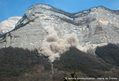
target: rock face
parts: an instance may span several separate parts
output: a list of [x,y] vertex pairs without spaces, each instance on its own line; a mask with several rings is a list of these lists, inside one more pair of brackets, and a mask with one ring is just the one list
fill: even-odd
[[115,43],[115,44],[119,43],[119,15],[118,11],[111,10],[101,6],[99,7],[92,8],[88,10],[77,13],[71,14],[47,5],[40,4],[36,4],[27,10],[23,17],[19,21],[16,25],[15,29],[5,35],[4,34],[1,38],[0,48],[12,46],[10,47],[15,47],[31,49],[37,49],[41,52],[45,53],[46,55],[51,56],[48,54],[54,54],[54,56],[50,58],[59,57],[59,55],[55,55],[61,53],[62,53],[68,49],[69,47],[74,46],[81,50],[86,51],[91,48],[92,49],[93,49],[97,46],[105,45],[106,44],[111,43]]
[[[41,4],[37,4],[28,9],[24,15],[18,22],[13,30],[11,30],[11,29],[4,33],[0,36],[0,66],[1,64],[0,70],[0,74],[4,76],[3,72],[4,73],[8,73],[6,74],[11,75],[12,72],[12,76],[16,75],[15,72],[20,75],[18,76],[14,76],[16,77],[14,81],[34,81],[32,80],[41,81],[62,81],[64,80],[59,80],[64,78],[66,72],[69,76],[71,74],[70,73],[74,71],[80,74],[81,73],[85,73],[80,75],[82,76],[80,77],[84,77],[84,75],[92,77],[107,77],[111,76],[112,77],[116,76],[119,77],[119,46],[114,45],[118,43],[119,43],[119,11],[117,11],[111,10],[101,6],[99,7],[92,8],[88,10],[73,14],[62,11],[50,6]],[[5,80],[0,77],[0,81],[8,81],[5,77]],[[23,72],[23,74],[19,74],[20,73],[18,72]],[[115,44],[110,44],[108,43],[113,43]],[[13,81],[14,80],[9,80],[9,81]],[[85,52],[83,51],[87,51],[87,53]],[[60,57],[60,59],[56,58]],[[43,53],[43,56],[39,56],[42,55]],[[23,71],[26,70],[27,68],[27,71]],[[7,68],[10,67],[10,69]],[[35,68],[35,73],[34,71]]]
[[6,33],[14,29],[16,24],[21,18],[22,17],[16,16],[12,17],[11,17],[6,20],[5,20],[1,22],[0,23],[0,34]]

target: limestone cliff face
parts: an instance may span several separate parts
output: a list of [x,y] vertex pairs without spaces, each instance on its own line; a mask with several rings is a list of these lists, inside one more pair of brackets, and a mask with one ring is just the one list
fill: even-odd
[[[56,81],[61,81],[63,80],[59,80],[64,78],[64,73],[68,73],[69,76],[71,71],[71,73],[76,71],[78,73],[83,72],[86,76],[95,77],[115,77],[119,77],[119,46],[114,45],[108,43],[113,43],[118,44],[119,42],[119,11],[116,11],[108,9],[104,7],[97,7],[77,13],[71,14],[47,5],[39,4],[37,4],[28,9],[24,15],[18,22],[13,30],[6,31],[8,32],[6,33],[2,33],[0,36],[0,69],[0,73],[3,77],[5,72],[10,75],[9,71],[14,73],[12,74],[16,76],[15,81],[19,80],[24,81],[28,80],[29,81],[37,80],[40,81],[53,81],[53,76],[56,77]],[[14,72],[14,71],[18,73],[21,72],[26,72],[25,74],[21,74],[17,77]],[[28,73],[25,71],[25,67],[27,70],[33,68],[33,72]],[[35,71],[33,67],[36,67],[36,72],[34,72]],[[0,79],[0,81],[4,81],[1,78]],[[85,77],[82,75],[81,73],[81,77]],[[101,46],[102,47],[97,47],[97,46]],[[87,51],[87,53],[85,52],[83,51]],[[10,80],[8,81],[12,81],[14,80]],[[60,56],[60,59],[56,59],[59,58]],[[7,68],[9,67],[10,69]]]
[[12,31],[2,36],[0,46],[1,48],[7,46],[18,47],[32,49],[38,49],[42,48],[42,45],[47,42],[53,42],[60,39],[61,40],[67,40],[68,35],[70,39],[71,36],[75,38],[72,38],[77,40],[77,43],[74,45],[80,49],[85,51],[89,49],[90,48],[95,48],[96,46],[103,45],[109,43],[119,43],[119,15],[118,11],[111,10],[104,7],[97,7],[77,13],[71,14],[47,5],[40,4],[36,4],[29,8],[24,15],[19,21],[16,25],[16,28]]

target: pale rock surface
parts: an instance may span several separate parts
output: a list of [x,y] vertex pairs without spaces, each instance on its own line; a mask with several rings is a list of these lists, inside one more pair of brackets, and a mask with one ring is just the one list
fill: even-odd
[[[99,7],[92,8],[88,10],[77,13],[71,14],[47,5],[40,4],[36,4],[27,10],[23,17],[19,21],[16,25],[15,29],[9,33],[8,33],[1,38],[0,48],[11,46],[13,47],[17,47],[26,49],[38,49],[40,53],[45,53],[45,55],[49,56],[52,60],[53,61],[55,57],[59,57],[59,54],[68,50],[72,45],[83,51],[86,51],[90,49],[94,49],[98,46],[102,46],[107,44],[110,43],[115,43],[115,44],[119,43],[119,15],[118,11],[111,10],[101,6]],[[3,41],[4,39],[5,41],[5,42]],[[52,47],[54,46],[55,48]]]

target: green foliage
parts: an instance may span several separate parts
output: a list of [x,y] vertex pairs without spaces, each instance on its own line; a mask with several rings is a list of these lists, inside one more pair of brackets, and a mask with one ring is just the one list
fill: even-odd
[[44,66],[45,68],[50,69],[49,65],[51,64],[48,63],[48,59],[41,55],[40,57],[37,50],[33,50],[31,51],[27,49],[17,48],[7,47],[9,48],[4,48],[0,49],[0,76],[19,76],[20,74],[28,71],[32,68],[37,64],[40,64]]
[[69,51],[68,51],[63,54],[62,53],[60,59],[55,61],[54,63],[54,67],[57,68],[59,69],[57,70],[61,70],[71,72],[80,72],[84,73],[88,76],[96,77],[102,75],[101,71],[106,70],[108,70],[107,64],[104,63],[104,65],[102,61],[101,63],[101,60],[97,59],[94,55],[95,54],[88,54],[77,49],[78,48],[72,47],[71,47]]
[[98,56],[104,60],[106,62],[110,64],[112,64],[118,66],[119,66],[119,46],[114,44],[109,44],[101,47],[97,47],[95,52],[97,55]]

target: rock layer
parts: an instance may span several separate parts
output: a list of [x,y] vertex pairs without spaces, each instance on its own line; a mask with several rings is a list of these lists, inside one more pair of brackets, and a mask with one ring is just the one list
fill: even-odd
[[[50,58],[59,57],[59,53],[65,52],[66,51],[72,46],[76,47],[81,50],[86,51],[90,49],[94,49],[97,46],[101,46],[110,43],[115,43],[115,44],[119,43],[119,22],[118,24],[119,16],[118,11],[111,10],[101,6],[99,7],[92,8],[88,10],[83,11],[78,13],[71,14],[55,8],[51,6],[40,4],[36,4],[29,8],[24,15],[19,21],[16,25],[15,29],[5,35],[4,34],[1,38],[0,48],[12,46],[10,47],[17,47],[26,49],[38,49],[39,51],[40,52],[45,53],[49,57],[51,52],[53,55],[54,56]],[[54,49],[53,46],[56,48],[58,49]]]

